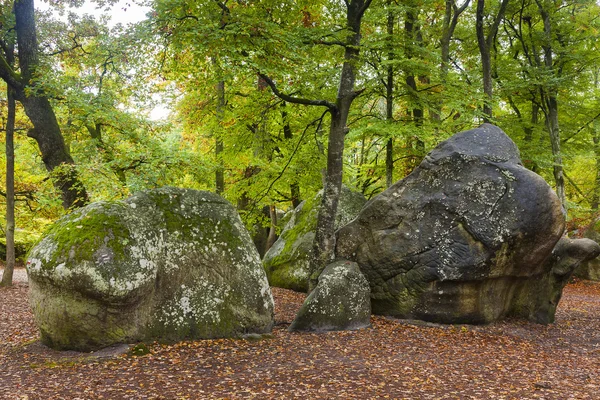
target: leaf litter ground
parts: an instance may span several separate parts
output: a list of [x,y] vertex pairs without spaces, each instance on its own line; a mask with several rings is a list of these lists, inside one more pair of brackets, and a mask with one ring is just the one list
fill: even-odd
[[191,341],[168,345],[156,343],[148,343],[149,355],[134,356],[119,347],[92,354],[53,351],[40,344],[32,315],[27,304],[27,283],[22,279],[14,288],[0,289],[0,399],[214,399],[322,398],[359,399],[383,398],[402,399],[600,399],[600,283],[576,282],[567,286],[558,310],[555,324],[544,326],[521,321],[504,321],[485,326],[444,325],[426,324],[372,317],[372,328],[358,331],[317,334],[288,333],[286,329],[304,299],[304,294],[273,288],[276,305],[276,324],[271,337],[259,340],[219,340]]

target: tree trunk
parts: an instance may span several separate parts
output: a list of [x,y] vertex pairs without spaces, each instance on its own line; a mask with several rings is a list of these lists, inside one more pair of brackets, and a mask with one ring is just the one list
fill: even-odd
[[14,179],[14,145],[13,141],[14,137],[15,113],[15,100],[11,89],[8,87],[7,92],[8,106],[6,130],[6,262],[0,286],[12,286],[13,274],[15,263],[15,243],[14,239],[15,225]]
[[53,110],[48,100],[43,97],[26,96],[22,92],[19,99],[34,127],[27,135],[37,141],[46,169],[51,173],[54,185],[61,193],[63,208],[81,207],[88,202],[88,197],[85,189],[79,178],[73,161],[66,146]]
[[223,116],[225,104],[225,82],[221,80],[217,84],[216,88],[217,92],[217,107],[216,111],[219,128],[216,134],[215,153],[217,166],[215,174],[216,193],[220,195],[224,192],[224,172],[223,155],[224,147],[222,135],[222,130]]
[[[394,97],[393,99],[394,83],[394,69],[390,62],[387,68],[386,95],[386,121],[391,124],[393,121],[393,105]],[[393,137],[389,137],[386,146],[386,186],[389,188],[393,183],[394,162],[393,157]],[[388,45],[389,46],[388,53],[388,61],[392,61],[394,58],[393,45],[394,23],[395,18],[394,13],[390,10],[388,12],[387,23]],[[391,1],[389,1],[387,6],[391,5]]]
[[482,111],[483,110],[484,122],[490,122],[493,116],[492,111],[493,89],[492,72],[491,51],[498,29],[500,22],[504,16],[506,9],[509,0],[503,0],[490,28],[486,37],[484,28],[485,6],[485,0],[477,0],[476,19],[476,35],[481,59],[482,67],[483,87],[485,98]]
[[32,79],[38,63],[36,31],[33,0],[19,0],[14,2],[15,26],[17,37],[19,66],[21,71],[22,85],[13,88],[15,92],[15,98],[21,102],[34,127],[28,134],[37,141],[46,169],[51,173],[54,185],[62,194],[63,207],[67,208],[83,206],[88,200],[87,194],[79,179],[72,159],[65,144],[58,122],[49,101],[43,94],[33,92],[27,95],[24,86],[36,86]]
[[[471,0],[465,0],[463,4],[459,7],[456,5],[455,0],[445,0],[445,12],[443,22],[442,34],[440,42],[441,61],[440,68],[440,80],[443,85],[446,85],[449,68],[450,56],[450,43],[457,25],[459,16],[466,8],[469,4]],[[432,112],[432,120],[440,122],[441,120],[443,99],[436,103],[435,108]]]
[[[551,85],[551,87],[544,91],[547,110],[546,123],[550,138],[553,157],[553,173],[555,180],[556,188],[556,192],[563,206],[565,213],[567,212],[567,208],[561,146],[558,112],[557,89]],[[552,36],[552,29],[549,12],[544,6],[553,7],[552,3],[543,5],[539,0],[537,1],[544,26],[545,44],[543,45],[544,53],[544,63],[547,70],[556,74],[555,67],[553,61]]]
[[270,205],[269,208],[270,225],[265,248],[265,253],[271,248],[277,239],[277,235],[276,230],[278,221],[277,216],[277,211],[275,205]]
[[[594,145],[595,167],[595,178],[591,204],[591,209],[597,212],[599,207],[600,201],[600,124],[597,119],[593,121],[592,130],[592,136]],[[597,91],[599,88],[600,81],[599,78],[600,70],[596,70],[594,73],[594,85]]]
[[[413,59],[413,47],[417,45],[419,33],[418,16],[414,9],[410,8],[406,11],[405,24],[405,55],[407,59]],[[423,118],[424,114],[418,92],[415,76],[411,70],[405,70],[406,77],[405,80],[412,103],[412,119],[418,132],[423,124]],[[416,152],[416,156],[412,157],[412,163],[411,168],[416,167],[421,160],[421,157],[424,156],[425,148],[424,142],[416,135],[413,140]]]
[[341,189],[343,168],[344,139],[348,130],[347,121],[351,105],[356,95],[354,89],[360,41],[360,28],[363,15],[371,0],[353,0],[347,4],[347,26],[349,32],[346,38],[344,61],[342,68],[335,107],[331,111],[331,118],[327,157],[327,171],[321,204],[318,215],[315,239],[313,245],[313,255],[310,267],[309,291],[313,290],[318,282],[319,276],[327,264],[334,260],[335,234],[335,218],[337,211]]
[[555,95],[551,94],[548,98],[548,122],[547,126],[549,131],[550,138],[553,157],[553,173],[556,185],[556,192],[566,212],[567,209],[565,187],[560,139],[560,134],[558,116],[558,103]]
[[489,122],[492,117],[492,109],[491,105],[493,92],[491,70],[491,60],[490,51],[485,36],[483,24],[485,0],[477,0],[476,21],[476,32],[482,67],[483,88],[485,97],[483,108],[484,122]]
[[[290,196],[293,208],[295,209],[301,202],[301,198],[300,187],[298,182],[294,182],[290,183]],[[282,118],[284,125],[283,132],[284,130],[284,138],[287,140],[292,140],[293,136],[292,130],[287,117],[287,113],[284,108],[282,112]],[[282,102],[282,107],[286,107],[286,102]]]
[[594,122],[593,131],[594,154],[595,156],[595,177],[593,195],[592,193],[591,209],[597,212],[599,207],[600,201],[600,137],[598,123]]

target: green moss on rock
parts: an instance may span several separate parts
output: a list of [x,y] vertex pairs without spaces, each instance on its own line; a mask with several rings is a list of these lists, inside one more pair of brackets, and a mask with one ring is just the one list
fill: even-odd
[[[309,267],[309,256],[312,248],[316,227],[319,207],[321,202],[322,192],[303,202],[287,217],[288,221],[279,238],[272,247],[268,250],[263,259],[263,263],[269,282],[273,286],[304,292],[308,291]],[[367,201],[362,194],[353,192],[343,185],[336,217],[336,227],[342,226],[354,218]]]
[[28,263],[32,288],[30,296],[37,322],[45,342],[54,347],[90,350],[116,343],[155,339],[163,341],[239,336],[244,334],[269,332],[273,324],[273,300],[259,257],[249,235],[232,205],[213,193],[171,188],[165,188],[136,194],[124,202],[94,203],[58,221],[32,251]]

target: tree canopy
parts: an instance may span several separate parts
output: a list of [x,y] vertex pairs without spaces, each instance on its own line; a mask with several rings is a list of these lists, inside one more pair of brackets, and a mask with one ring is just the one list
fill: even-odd
[[[584,223],[597,214],[600,201],[600,161],[599,64],[600,6],[594,0],[579,0],[567,3],[554,0],[509,0],[498,2],[479,0],[372,1],[366,0],[336,1],[152,0],[146,21],[111,27],[101,18],[70,13],[68,1],[57,4],[66,17],[58,20],[52,11],[34,12],[32,0],[3,3],[0,18],[1,45],[0,76],[17,100],[15,131],[15,184],[17,240],[32,240],[46,224],[66,212],[59,206],[76,207],[90,200],[119,199],[141,189],[170,185],[217,191],[237,206],[249,228],[256,231],[268,226],[275,230],[274,210],[287,210],[325,187],[315,261],[321,267],[328,257],[334,227],[329,219],[342,183],[370,198],[411,172],[431,148],[454,133],[489,121],[501,127],[519,146],[524,165],[542,175],[556,189],[574,226]],[[155,121],[149,113],[157,104],[172,110],[168,117]],[[3,98],[4,116],[9,102]]]

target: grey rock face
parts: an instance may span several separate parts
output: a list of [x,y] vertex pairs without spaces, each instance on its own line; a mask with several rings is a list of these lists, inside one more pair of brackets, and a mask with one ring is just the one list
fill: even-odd
[[[582,262],[579,267],[575,270],[574,275],[580,278],[590,280],[596,281],[600,281],[600,259],[597,257],[584,262]],[[593,240],[596,242],[600,242],[600,220],[596,219],[586,228],[584,232],[584,236],[589,239]]]
[[[317,220],[318,208],[321,201],[321,191],[317,196],[301,203],[292,213],[289,220],[278,239],[265,255],[263,259],[263,263],[270,283],[273,286],[304,292],[308,291],[309,265],[309,257],[314,239]],[[366,200],[362,194],[353,192],[343,185],[336,218],[336,227],[343,226],[352,220],[359,212]]]
[[307,298],[290,327],[289,331],[333,331],[358,329],[370,326],[370,317],[371,313],[369,284],[356,263],[348,261],[336,261],[326,267],[320,276],[316,287]]
[[572,274],[581,264],[600,255],[600,245],[592,240],[588,239],[570,239],[566,237],[562,237],[553,250],[551,255],[546,261],[545,269],[550,271],[538,280],[525,280],[520,282],[515,291],[512,314],[516,316],[521,317],[540,323],[549,323],[554,322],[554,316],[564,288]]
[[[552,272],[547,260],[564,230],[565,223],[559,199],[543,179],[521,165],[517,146],[496,126],[485,124],[479,128],[459,133],[436,147],[413,173],[367,203],[357,218],[337,232],[336,257],[356,261],[371,284],[373,313],[445,323],[486,323],[512,314],[524,315],[514,309],[523,307],[519,302],[530,297],[516,291],[548,277]],[[526,306],[535,309],[540,303]]]
[[99,202],[78,210],[58,221],[31,252],[27,264],[30,283],[30,300],[43,342],[52,347],[61,349],[92,350],[113,344],[152,339],[174,341],[189,338],[233,337],[249,333],[269,332],[273,324],[273,299],[257,252],[234,207],[216,194],[173,188],[163,188],[137,194],[122,202]]

